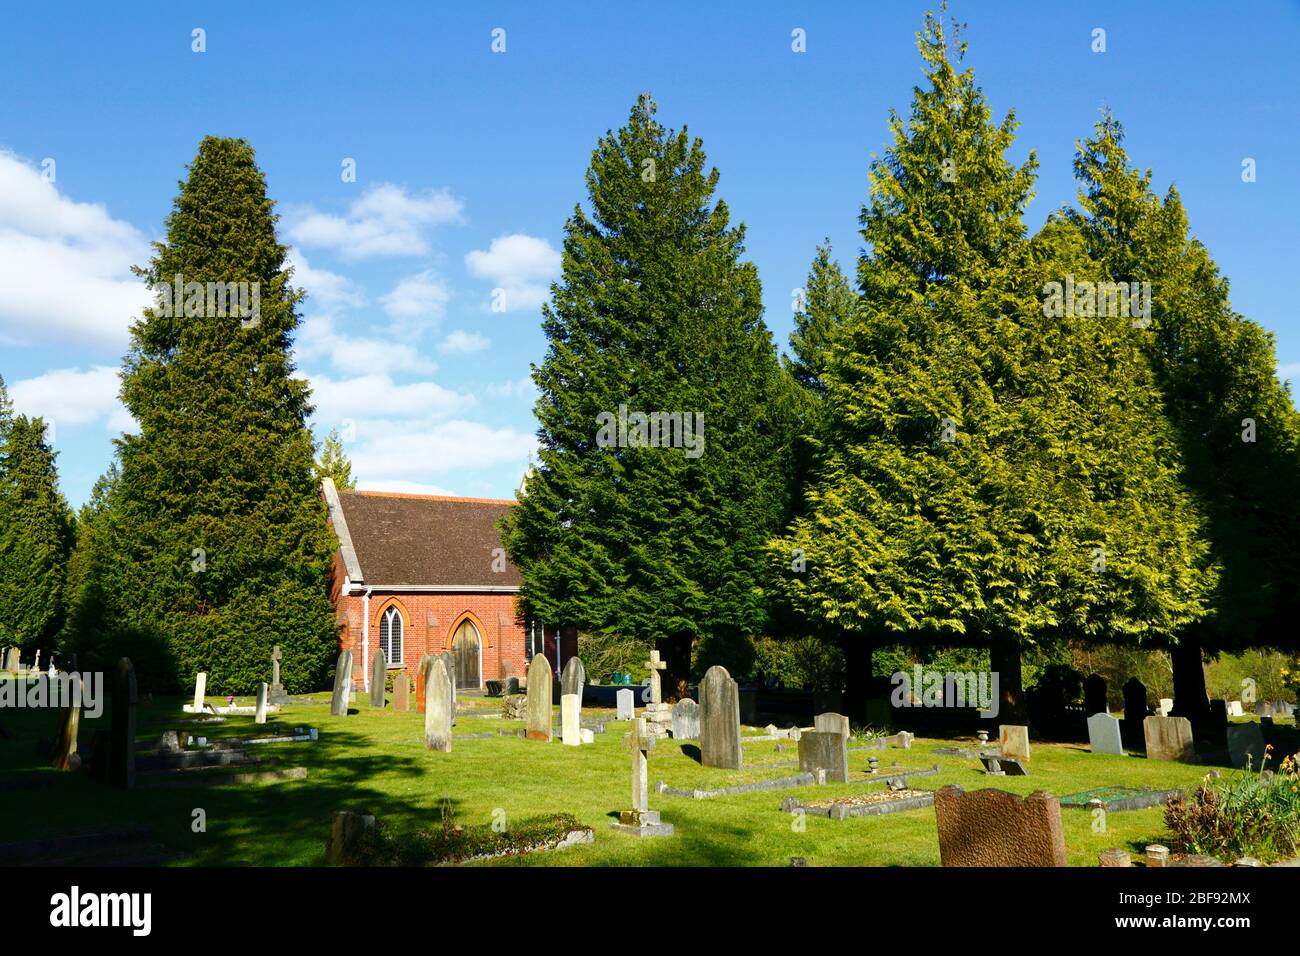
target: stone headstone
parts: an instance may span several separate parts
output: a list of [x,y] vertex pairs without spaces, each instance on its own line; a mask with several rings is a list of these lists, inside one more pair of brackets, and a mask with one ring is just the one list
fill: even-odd
[[20,668],[20,653],[18,647],[11,647],[8,652],[7,661],[7,669],[11,675],[18,675]]
[[1196,762],[1191,723],[1186,717],[1148,716],[1143,722],[1147,759],[1171,761]]
[[1099,866],[1104,867],[1131,867],[1132,865],[1130,853],[1122,848],[1110,848],[1100,852],[1099,857]]
[[273,668],[272,677],[268,698],[271,703],[285,703],[288,699],[288,695],[281,681],[280,669],[282,658],[281,646],[277,644],[273,647],[271,658]]
[[338,657],[331,704],[331,716],[347,716],[352,687],[352,653],[348,650],[343,650]]
[[206,694],[207,672],[199,672],[196,677],[195,688],[193,700],[193,711],[197,713],[202,712],[204,706]]
[[848,764],[847,737],[836,731],[810,731],[802,734],[798,742],[799,763],[801,772],[816,773],[824,770],[826,782],[848,783]]
[[585,668],[580,658],[575,655],[568,660],[564,666],[561,677],[561,703],[564,695],[577,695],[581,701],[586,683],[586,677]]
[[394,678],[393,709],[398,712],[409,712],[409,686],[410,682],[407,674],[403,671]]
[[1024,797],[992,788],[967,793],[959,786],[947,785],[935,793],[934,805],[942,865],[946,867],[1065,867],[1067,863],[1059,800],[1047,792],[1038,791]]
[[629,688],[624,688],[616,691],[616,719],[621,720],[634,720],[634,692]]
[[425,655],[421,657],[417,666],[415,679],[416,699],[417,710],[421,712],[425,711],[425,677],[431,659],[429,655]]
[[1107,713],[1096,713],[1087,719],[1090,748],[1093,753],[1125,756],[1125,751],[1122,743],[1119,720]]
[[351,811],[337,811],[333,816],[330,833],[326,843],[326,865],[335,866],[347,866],[359,862],[359,856],[376,825],[376,819],[373,815],[363,814]]
[[828,712],[814,716],[814,727],[816,731],[838,733],[847,740],[851,734],[850,720],[847,716],[832,712]]
[[693,699],[686,697],[681,699],[673,706],[672,715],[672,735],[675,740],[699,740],[700,730],[699,705]]
[[259,682],[257,686],[255,714],[255,724],[266,724],[268,694],[269,690],[267,682]]
[[80,763],[77,753],[78,736],[81,711],[81,689],[79,676],[69,674],[66,685],[69,692],[68,706],[62,709],[56,733],[52,765],[56,770],[75,770]]
[[445,650],[439,657],[443,662],[449,684],[449,691],[451,703],[451,721],[454,726],[457,709],[457,694],[455,660],[450,650]]
[[981,754],[979,758],[984,766],[987,773],[991,775],[1004,776],[1027,776],[1028,772],[1018,758],[993,754]]
[[581,745],[580,722],[581,698],[578,694],[568,693],[561,695],[561,737],[563,745],[576,746]]
[[1109,713],[1107,697],[1107,683],[1104,678],[1097,674],[1091,674],[1083,680],[1084,704],[1086,714]]
[[1166,717],[1172,713],[1174,703],[1173,699],[1167,698],[1160,698],[1159,702],[1158,713],[1159,716]]
[[1227,744],[1231,766],[1238,769],[1259,770],[1265,754],[1265,741],[1261,727],[1254,722],[1230,725],[1227,729]]
[[553,671],[545,655],[539,653],[535,655],[528,668],[527,683],[527,721],[526,738],[530,740],[550,741],[552,737],[552,692]]
[[1023,725],[999,725],[999,739],[1000,751],[1003,756],[1015,758],[1026,763],[1030,760],[1030,747],[1028,727]]
[[1227,701],[1227,714],[1231,717],[1240,717],[1244,716],[1244,709],[1240,700]]
[[520,693],[518,677],[513,676],[506,678],[505,685],[503,692],[506,695],[514,695]]
[[725,668],[715,664],[708,669],[700,686],[700,736],[701,762],[705,766],[739,770],[742,763],[738,687]]
[[115,674],[109,751],[110,755],[109,782],[114,787],[129,789],[134,787],[136,774],[135,758],[136,738],[136,708],[138,700],[137,686],[133,665],[129,658],[124,657],[119,660]]
[[426,670],[425,685],[425,745],[427,749],[450,753],[452,745],[452,702],[445,664],[440,657],[433,657]]
[[382,649],[377,649],[372,657],[370,680],[369,703],[371,708],[382,709],[385,704],[385,689],[387,665],[386,657]]
[[30,669],[31,671],[39,673],[40,669],[41,650],[37,649],[34,655],[34,659]]

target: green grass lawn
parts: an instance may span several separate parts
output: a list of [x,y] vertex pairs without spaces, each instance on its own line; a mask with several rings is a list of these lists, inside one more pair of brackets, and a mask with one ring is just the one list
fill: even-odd
[[[638,839],[608,830],[614,814],[630,805],[629,755],[622,745],[628,723],[611,721],[591,746],[575,748],[501,736],[455,742],[452,754],[430,752],[422,746],[423,714],[369,711],[362,696],[347,719],[329,716],[327,694],[317,703],[288,706],[259,728],[250,717],[229,717],[223,724],[184,724],[180,698],[158,698],[138,708],[140,746],[146,749],[166,728],[204,736],[248,738],[318,727],[320,741],[248,747],[280,762],[235,768],[242,772],[302,766],[310,771],[306,780],[118,791],[93,782],[86,774],[49,771],[36,753],[36,740],[53,736],[57,715],[54,711],[5,710],[0,720],[10,736],[0,743],[0,805],[12,840],[99,830],[133,821],[151,826],[155,840],[188,855],[181,865],[321,865],[331,814],[342,809],[372,812],[394,830],[437,825],[445,806],[465,825],[490,823],[499,808],[509,821],[552,812],[569,812],[595,830],[595,844],[497,861],[492,865],[699,865],[785,866],[797,855],[816,865],[938,866],[939,858],[933,809],[837,821],[809,815],[802,833],[778,806],[790,794],[809,800],[862,791],[861,785],[833,785],[696,800],[650,793],[650,805],[677,828],[672,838]],[[932,755],[936,746],[974,746],[973,742],[918,738],[912,748],[850,753],[850,770],[859,780],[871,754],[880,758],[881,766],[943,767],[939,776],[918,778],[911,785],[932,790],[951,782],[972,790],[991,786],[1022,794],[1043,788],[1059,796],[1101,786],[1192,788],[1209,768],[1093,754],[1083,744],[1034,744],[1029,777],[989,778],[976,760]],[[788,741],[782,754],[771,741],[745,745],[746,770],[704,769],[693,756],[695,744],[664,739],[650,755],[650,780],[681,788],[714,788],[796,774],[799,769],[770,766],[797,759],[797,745]],[[1093,867],[1099,850],[1117,845],[1139,852],[1145,844],[1167,840],[1161,808],[1107,814],[1107,832],[1096,833],[1087,810],[1062,810],[1070,864]],[[454,733],[469,734],[523,726],[482,716],[496,711],[497,701],[464,699]],[[82,747],[110,721],[108,708],[99,719],[81,721]],[[30,773],[50,779],[49,787],[17,790],[7,784]],[[193,809],[206,810],[207,833],[191,832]]]

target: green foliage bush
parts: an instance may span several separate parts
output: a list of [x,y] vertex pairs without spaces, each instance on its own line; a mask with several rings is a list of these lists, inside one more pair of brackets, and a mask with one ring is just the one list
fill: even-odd
[[1300,774],[1294,757],[1287,756],[1276,773],[1263,769],[1259,773],[1241,772],[1216,780],[1208,777],[1190,798],[1175,798],[1165,807],[1165,823],[1174,835],[1171,848],[1181,852],[1214,856],[1229,862],[1248,855],[1267,863],[1295,856],[1300,848]]

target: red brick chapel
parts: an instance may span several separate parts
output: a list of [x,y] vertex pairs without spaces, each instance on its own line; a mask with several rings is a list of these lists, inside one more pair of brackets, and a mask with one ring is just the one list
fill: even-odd
[[337,489],[327,477],[321,485],[337,543],[330,592],[340,630],[340,649],[352,650],[354,686],[368,689],[370,660],[376,649],[383,648],[390,669],[404,668],[414,680],[421,656],[451,651],[456,663],[458,689],[477,691],[487,681],[525,676],[532,654],[544,652],[558,675],[563,663],[576,653],[576,633],[565,627],[562,640],[554,624],[522,620],[515,605],[523,578],[506,556],[498,532],[498,521],[515,505],[515,501]]

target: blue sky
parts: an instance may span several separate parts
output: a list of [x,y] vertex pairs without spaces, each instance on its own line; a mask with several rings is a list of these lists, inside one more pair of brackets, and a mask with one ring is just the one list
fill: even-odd
[[[0,30],[0,369],[20,410],[53,420],[63,491],[78,505],[111,458],[111,437],[132,422],[116,402],[116,371],[144,291],[127,267],[145,261],[201,136],[244,136],[255,146],[308,299],[298,346],[299,368],[315,387],[317,436],[340,426],[362,487],[505,497],[518,485],[536,430],[528,365],[545,354],[537,307],[556,271],[565,218],[584,196],[582,176],[597,136],[623,122],[639,91],[653,92],[666,125],[689,125],[721,172],[720,194],[748,229],[748,252],[763,280],[768,323],[783,346],[791,328],[791,290],[803,284],[816,242],[828,236],[848,271],[860,247],[856,219],[867,190],[867,162],[887,144],[887,110],[906,112],[920,66],[913,39],[928,3],[481,4],[468,11],[427,3],[290,5],[223,3],[9,6]],[[1300,372],[1300,326],[1293,303],[1300,211],[1300,4],[1140,4],[960,3],[949,14],[967,23],[971,62],[997,116],[1014,107],[1021,123],[1013,159],[1036,149],[1041,166],[1029,227],[1074,196],[1072,149],[1108,104],[1128,127],[1130,156],[1181,191],[1195,231],[1231,280],[1235,308],[1275,332],[1283,377]],[[807,53],[790,49],[795,28],[806,30]],[[1256,160],[1257,181],[1242,183],[1241,163]],[[1106,30],[1106,52],[1092,52],[1092,31]],[[206,31],[206,53],[192,52],[194,28]],[[504,313],[489,308],[497,288],[506,290]],[[505,53],[491,52],[496,28],[505,30]],[[348,158],[356,160],[356,183],[339,175]]]

